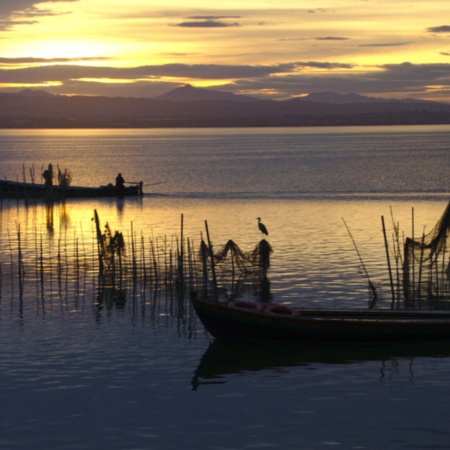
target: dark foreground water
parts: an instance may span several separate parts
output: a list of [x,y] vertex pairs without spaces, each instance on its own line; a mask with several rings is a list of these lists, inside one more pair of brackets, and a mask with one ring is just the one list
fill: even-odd
[[[36,174],[49,162],[72,169],[75,184],[106,184],[121,170],[127,179],[161,184],[149,186],[143,199],[70,201],[50,209],[45,205],[3,200],[1,209],[0,364],[0,449],[327,449],[450,449],[449,408],[450,344],[296,344],[261,342],[213,342],[192,311],[189,298],[127,282],[119,292],[99,288],[94,266],[84,257],[94,252],[92,217],[96,208],[102,221],[123,232],[128,243],[134,235],[143,241],[173,242],[179,234],[181,214],[184,218],[184,233],[197,243],[204,234],[207,220],[215,247],[232,238],[244,251],[252,250],[261,238],[255,219],[260,216],[269,229],[268,239],[274,250],[269,276],[273,301],[304,306],[365,308],[368,302],[367,281],[342,218],[349,225],[368,272],[381,291],[380,307],[389,307],[391,301],[380,217],[385,216],[391,237],[393,222],[398,222],[405,236],[411,235],[414,223],[417,234],[434,226],[450,199],[449,155],[450,129],[445,127],[397,128],[230,130],[3,131],[0,136],[2,168],[9,179],[23,179],[23,163],[34,160]],[[58,278],[56,259],[59,252],[78,264]],[[19,230],[25,270],[22,291],[16,276]],[[41,259],[56,269],[41,277]]]

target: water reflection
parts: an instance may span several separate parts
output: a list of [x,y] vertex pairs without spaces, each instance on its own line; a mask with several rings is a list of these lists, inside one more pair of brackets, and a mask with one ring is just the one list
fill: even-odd
[[54,202],[52,201],[47,201],[46,204],[46,224],[48,233],[50,236],[54,234]]
[[[223,294],[228,297],[247,296],[264,301],[269,300],[304,307],[328,307],[359,308],[367,306],[367,283],[359,268],[358,259],[342,221],[342,216],[352,214],[348,221],[369,274],[380,292],[379,307],[390,306],[391,301],[385,249],[378,221],[379,214],[390,210],[386,201],[298,201],[256,202],[226,201],[217,203],[209,200],[193,201],[145,196],[141,199],[106,199],[71,201],[51,205],[39,204],[24,205],[11,200],[3,200],[0,218],[1,279],[0,294],[4,297],[17,296],[19,286],[21,296],[33,303],[39,298],[69,297],[73,289],[66,288],[73,280],[76,284],[75,293],[96,296],[89,289],[98,275],[98,251],[92,212],[98,208],[102,225],[108,223],[112,231],[119,230],[127,242],[127,262],[130,274],[138,269],[145,285],[149,281],[165,283],[166,277],[157,277],[155,259],[158,267],[165,271],[176,266],[167,254],[170,249],[175,256],[180,233],[180,210],[185,218],[183,236],[188,238],[193,254],[198,252],[206,217],[210,225],[212,245],[217,249],[232,239],[245,253],[253,251],[260,236],[254,220],[262,210],[271,228],[270,244],[274,250],[267,280],[255,286],[240,278],[238,273],[228,276]],[[440,202],[427,202],[415,211],[416,224],[436,223],[445,206]],[[411,204],[401,202],[393,205],[396,221],[409,233],[405,225],[411,222]],[[19,246],[16,229],[18,222],[21,226],[22,273],[18,268]],[[157,248],[165,251],[158,254]],[[24,272],[26,276],[18,279]]]
[[289,367],[301,367],[310,368],[315,364],[352,364],[370,361],[379,362],[379,377],[381,381],[386,375],[386,371],[392,366],[397,366],[400,359],[409,360],[410,378],[414,376],[412,363],[416,357],[450,357],[450,342],[393,343],[361,344],[346,344],[296,343],[269,341],[264,342],[253,340],[214,340],[209,346],[203,355],[198,366],[195,370],[191,383],[193,391],[203,385],[228,383],[230,375],[267,370],[276,371],[281,371]]
[[95,305],[97,313],[100,313],[103,309],[110,310],[114,308],[117,309],[124,309],[127,297],[126,290],[119,287],[113,286],[100,286],[97,291],[97,296]]

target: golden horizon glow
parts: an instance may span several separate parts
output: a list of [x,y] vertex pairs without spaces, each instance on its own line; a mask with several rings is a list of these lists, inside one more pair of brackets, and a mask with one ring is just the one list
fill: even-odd
[[0,81],[0,89],[10,88],[14,88],[22,90],[24,89],[39,88],[53,87],[57,86],[61,86],[61,82],[56,82],[34,83],[1,83]]
[[[198,87],[223,86],[232,91],[260,93],[262,97],[296,97],[312,90],[328,90],[348,92],[352,84],[358,92],[375,95],[397,94],[402,91],[394,78],[391,83],[380,73],[402,69],[404,63],[412,64],[411,68],[423,73],[426,65],[443,65],[442,73],[426,72],[427,80],[421,80],[422,90],[411,79],[411,92],[445,96],[450,87],[450,77],[444,73],[450,63],[450,7],[447,0],[386,2],[378,0],[342,0],[339,4],[332,0],[298,2],[293,0],[283,0],[273,3],[250,0],[244,3],[232,0],[223,5],[202,1],[173,0],[167,5],[150,3],[146,0],[130,0],[126,3],[112,0],[53,1],[45,3],[29,0],[28,4],[35,7],[17,11],[11,6],[6,24],[0,31],[0,86],[53,86],[61,93],[77,91],[91,96],[96,83],[100,95],[108,86],[115,89],[139,87],[140,91],[123,91],[142,95],[146,82],[149,95],[170,90],[177,84],[189,83]],[[34,73],[27,76],[17,72],[17,81],[11,80],[11,70],[40,67],[39,79],[29,79]],[[86,67],[87,71],[77,70],[73,77],[50,66],[66,65]],[[271,85],[274,81],[281,83],[288,75],[290,85]],[[125,78],[119,69],[130,70]],[[142,74],[139,67],[149,67],[148,71]],[[299,86],[293,86],[292,77],[296,77]],[[104,68],[105,72],[95,73],[95,68]],[[56,72],[62,79],[51,79]],[[46,66],[49,78],[43,79]],[[371,76],[379,77],[375,83]],[[441,87],[429,89],[428,85]]]

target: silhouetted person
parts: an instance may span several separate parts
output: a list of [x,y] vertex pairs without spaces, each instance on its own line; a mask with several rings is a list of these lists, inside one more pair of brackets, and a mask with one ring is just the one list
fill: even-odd
[[45,187],[49,188],[52,187],[52,181],[53,177],[52,170],[52,166],[53,165],[49,164],[48,169],[44,170],[43,174],[42,172],[42,178],[43,176],[44,180]]
[[122,173],[119,173],[116,178],[116,188],[120,189],[124,189],[125,187],[124,182],[125,184],[125,181],[121,174]]

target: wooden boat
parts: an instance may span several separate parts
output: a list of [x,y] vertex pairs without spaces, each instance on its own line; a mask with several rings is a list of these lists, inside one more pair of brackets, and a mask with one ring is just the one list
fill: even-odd
[[68,198],[101,197],[114,197],[137,196],[143,194],[142,183],[138,183],[120,189],[111,184],[105,186],[95,187],[69,186],[54,186],[48,187],[43,184],[39,184],[4,180],[0,180],[0,198],[6,198],[47,199],[56,200]]
[[192,299],[193,305],[198,316],[208,332],[216,338],[280,339],[293,341],[350,342],[399,341],[424,340],[450,340],[450,311],[400,310],[338,310],[290,308],[283,305],[239,301],[225,303],[196,299]]

